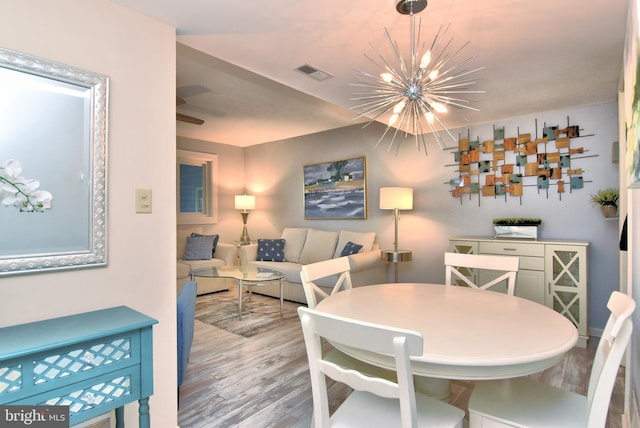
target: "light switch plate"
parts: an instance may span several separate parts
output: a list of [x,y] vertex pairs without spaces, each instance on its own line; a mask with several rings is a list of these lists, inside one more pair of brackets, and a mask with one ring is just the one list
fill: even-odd
[[151,189],[136,189],[135,194],[135,207],[136,213],[152,213],[152,193]]

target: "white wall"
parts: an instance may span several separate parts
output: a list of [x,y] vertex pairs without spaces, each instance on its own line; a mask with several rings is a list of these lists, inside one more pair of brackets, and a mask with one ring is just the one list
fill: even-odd
[[[150,401],[151,417],[153,427],[175,427],[177,423],[176,399],[175,302],[175,107],[175,30],[105,0],[3,0],[0,15],[0,42],[3,47],[110,76],[108,147],[108,267],[61,271],[53,273],[1,277],[0,282],[0,327],[119,305],[127,305],[159,320],[154,329],[154,374],[155,392]],[[153,192],[153,214],[134,214],[134,188],[151,188]],[[126,409],[127,426],[137,426],[137,404]],[[11,226],[2,223],[2,213],[0,209],[0,229]],[[52,135],[49,143],[55,145],[57,139]]]
[[[247,190],[257,195],[258,207],[251,215],[250,226],[253,237],[275,237],[286,226],[300,226],[337,230],[341,228],[360,231],[374,230],[378,233],[377,239],[384,248],[391,248],[393,241],[393,221],[391,212],[379,210],[379,188],[386,186],[406,186],[414,188],[414,210],[400,212],[399,247],[413,251],[413,262],[400,265],[400,281],[440,282],[444,280],[443,252],[447,250],[449,237],[464,235],[489,236],[493,234],[492,219],[496,217],[541,217],[541,239],[578,239],[590,241],[589,268],[589,326],[603,329],[607,315],[605,304],[611,291],[618,288],[618,227],[616,221],[605,221],[599,210],[589,203],[590,194],[607,187],[617,187],[619,165],[611,163],[612,144],[617,138],[617,105],[613,103],[543,113],[533,116],[519,117],[495,123],[496,127],[505,127],[506,136],[515,136],[519,133],[529,133],[536,136],[536,118],[540,137],[543,124],[565,126],[569,115],[571,125],[580,125],[583,134],[596,134],[572,142],[584,146],[586,159],[574,159],[572,167],[584,168],[585,188],[564,194],[561,201],[553,191],[539,194],[535,187],[525,189],[521,204],[518,198],[482,198],[478,207],[478,197],[461,201],[452,197],[447,182],[456,175],[452,151],[440,151],[433,138],[428,141],[428,156],[417,152],[413,139],[402,143],[399,155],[382,145],[373,149],[383,130],[380,126],[362,127],[358,125],[299,138],[245,148]],[[367,170],[368,219],[343,221],[329,220],[304,220],[302,196],[302,166],[308,164],[350,158],[366,155]],[[471,138],[478,136],[482,140],[492,139],[494,122],[470,129]],[[458,131],[468,134],[466,129]]]

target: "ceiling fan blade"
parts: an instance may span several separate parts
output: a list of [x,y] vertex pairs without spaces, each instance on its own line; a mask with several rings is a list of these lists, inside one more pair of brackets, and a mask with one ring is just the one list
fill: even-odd
[[186,103],[186,102],[183,98],[177,97],[176,98],[176,106],[182,105]]
[[204,122],[204,120],[183,114],[180,113],[176,113],[176,120],[181,121],[198,125],[202,125]]

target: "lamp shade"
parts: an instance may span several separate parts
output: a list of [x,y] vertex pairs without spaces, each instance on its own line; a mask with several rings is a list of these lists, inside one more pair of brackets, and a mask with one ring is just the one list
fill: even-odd
[[242,210],[251,210],[255,209],[255,195],[248,195],[235,195],[235,209]]
[[413,188],[397,187],[385,187],[380,189],[380,209],[390,209],[409,210],[413,209]]

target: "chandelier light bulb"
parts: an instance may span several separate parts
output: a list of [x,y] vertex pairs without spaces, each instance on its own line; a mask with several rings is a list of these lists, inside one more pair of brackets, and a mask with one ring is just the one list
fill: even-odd
[[433,69],[428,75],[431,81],[433,81],[437,79],[439,75],[439,70],[437,69]]
[[425,117],[430,124],[433,124],[435,120],[434,114],[433,113],[429,111],[430,112],[425,113]]
[[399,117],[399,114],[395,113],[389,118],[389,123],[388,121],[389,126],[393,126],[397,121]]
[[437,102],[434,102],[430,103],[431,107],[438,113],[446,113],[447,111],[447,109],[445,105],[441,103]]
[[393,75],[390,73],[381,73],[380,76],[383,81],[387,83],[391,83],[393,80]]
[[400,113],[404,108],[406,104],[404,100],[399,102],[394,106],[393,113],[396,115]]
[[429,64],[431,61],[431,52],[429,49],[423,56],[421,60],[420,67],[421,69],[425,69]]

